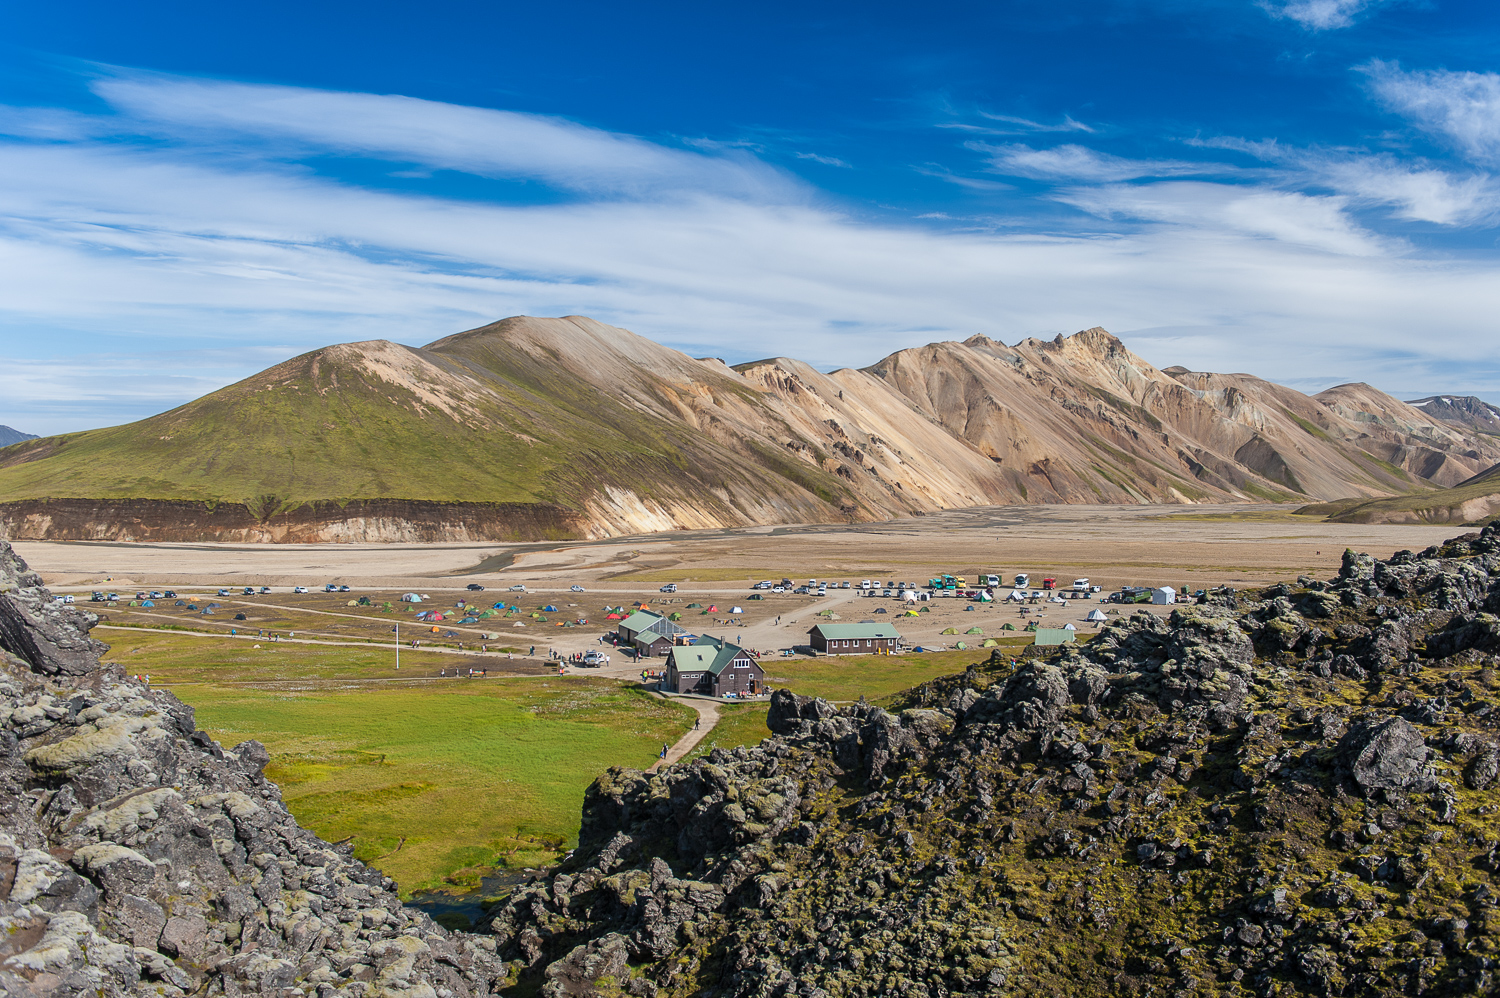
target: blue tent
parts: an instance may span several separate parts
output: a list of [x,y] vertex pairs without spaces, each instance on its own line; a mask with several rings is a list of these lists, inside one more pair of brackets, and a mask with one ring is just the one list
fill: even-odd
[[467,616],[461,619],[460,624],[469,624],[478,622],[477,618],[471,616]]
[[154,608],[156,604],[151,600],[147,599],[147,600],[142,601],[141,605],[144,609],[144,607],[152,607]]
[[549,604],[543,608],[543,612],[557,612],[557,606]]

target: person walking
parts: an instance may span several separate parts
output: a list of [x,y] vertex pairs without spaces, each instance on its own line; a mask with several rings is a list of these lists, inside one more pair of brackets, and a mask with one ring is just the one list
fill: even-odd
[[664,760],[668,752],[669,747],[665,742],[661,748],[660,758]]

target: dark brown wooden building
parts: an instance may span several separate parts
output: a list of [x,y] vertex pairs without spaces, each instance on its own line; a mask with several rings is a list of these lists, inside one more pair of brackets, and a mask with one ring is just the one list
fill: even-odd
[[809,630],[809,644],[818,652],[829,654],[871,654],[899,649],[902,637],[890,624],[852,624],[820,623]]
[[764,673],[756,658],[744,649],[717,637],[701,636],[691,645],[677,645],[668,653],[666,688],[673,692],[698,694],[721,697],[727,694],[758,695],[764,690]]

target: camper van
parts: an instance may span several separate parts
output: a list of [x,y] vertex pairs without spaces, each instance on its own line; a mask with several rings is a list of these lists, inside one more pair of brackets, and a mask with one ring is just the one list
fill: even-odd
[[1090,582],[1089,578],[1080,578],[1074,580],[1072,587],[1073,591],[1081,591],[1085,592],[1089,590]]
[[1015,578],[1014,587],[1018,589],[1025,589],[1029,583],[1029,575],[1025,573],[1018,573]]
[[867,580],[862,580],[859,587],[863,590],[868,590],[872,588],[871,580],[865,579]]
[[986,574],[979,577],[979,584],[989,588],[999,587],[1003,584],[1000,574]]

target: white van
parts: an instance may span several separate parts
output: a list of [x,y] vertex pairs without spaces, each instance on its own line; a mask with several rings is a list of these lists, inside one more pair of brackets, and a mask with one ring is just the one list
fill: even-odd
[[863,590],[868,590],[872,588],[872,584],[870,580],[866,579],[861,581],[859,588]]
[[1088,578],[1080,578],[1074,580],[1072,587],[1073,591],[1089,591],[1090,581]]
[[55,595],[55,602],[67,604],[75,604],[75,596],[70,594],[66,594],[64,595]]

